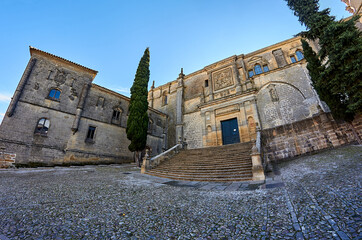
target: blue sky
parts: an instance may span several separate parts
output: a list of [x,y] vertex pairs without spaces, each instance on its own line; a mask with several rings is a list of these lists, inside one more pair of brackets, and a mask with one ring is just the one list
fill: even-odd
[[[150,86],[154,79],[157,86],[176,79],[182,66],[186,75],[210,64],[236,54],[248,53],[292,37],[304,29],[286,5],[285,0],[261,0],[257,1],[235,0],[218,1],[214,0],[111,0],[107,1],[81,0],[44,1],[40,0],[0,0],[0,7],[0,47],[0,122],[30,57],[29,45],[99,71],[93,82],[128,96],[139,61],[146,47],[150,47],[151,60],[150,65]],[[345,10],[345,4],[338,0],[320,0],[321,9],[331,7],[331,13],[340,19],[351,15]]]

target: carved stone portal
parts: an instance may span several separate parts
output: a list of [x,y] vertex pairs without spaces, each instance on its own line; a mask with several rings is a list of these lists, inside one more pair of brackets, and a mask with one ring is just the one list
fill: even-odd
[[226,69],[213,73],[214,89],[215,91],[218,90],[222,89],[226,87],[231,86],[234,84],[232,74],[232,70],[233,69],[229,68],[227,69]]

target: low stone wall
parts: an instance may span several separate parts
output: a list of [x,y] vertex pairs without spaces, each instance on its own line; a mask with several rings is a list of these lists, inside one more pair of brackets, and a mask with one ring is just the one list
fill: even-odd
[[311,118],[290,124],[274,128],[268,129],[262,131],[262,147],[265,161],[277,161],[302,155],[307,153],[311,153],[319,150],[336,147],[358,141],[356,137],[357,134],[361,140],[362,134],[362,115],[357,116],[352,123],[352,125],[345,122],[336,122],[330,113],[320,113],[320,114]]
[[13,167],[16,159],[16,154],[14,153],[10,153],[3,150],[0,150],[0,168],[6,168]]

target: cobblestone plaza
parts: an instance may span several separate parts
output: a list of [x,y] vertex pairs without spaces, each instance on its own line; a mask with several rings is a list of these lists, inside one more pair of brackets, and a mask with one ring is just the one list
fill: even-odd
[[0,170],[0,239],[183,239],[361,239],[361,158],[361,146],[349,146],[281,163],[274,168],[274,173],[268,176],[265,183],[240,182],[228,183],[183,182],[143,175],[132,165],[116,165]]

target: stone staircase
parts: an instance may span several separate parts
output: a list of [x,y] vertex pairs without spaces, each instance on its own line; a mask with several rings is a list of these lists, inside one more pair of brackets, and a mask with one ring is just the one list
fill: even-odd
[[252,144],[250,143],[241,143],[215,147],[211,147],[199,149],[191,149],[182,151],[169,160],[163,162],[158,166],[146,172],[147,174],[155,176],[168,178],[176,180],[197,181],[223,182],[236,181],[248,181],[252,180],[252,163],[250,155],[251,153]]

